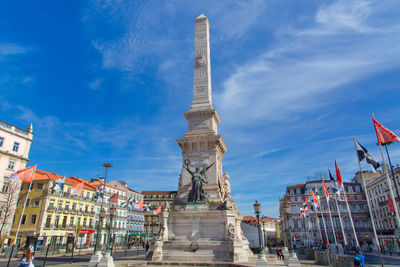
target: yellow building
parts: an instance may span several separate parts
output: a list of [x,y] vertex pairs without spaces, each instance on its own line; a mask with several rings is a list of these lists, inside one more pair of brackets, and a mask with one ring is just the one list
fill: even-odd
[[[66,178],[63,190],[63,192],[52,189],[54,181],[63,177],[56,174],[40,170],[36,170],[35,178],[32,183],[31,191],[28,197],[17,240],[17,244],[23,245],[37,243],[38,248],[45,245],[50,241],[50,236],[57,240],[57,244],[70,246],[77,235],[78,245],[89,245],[94,241],[95,219],[95,214],[96,202],[92,200],[96,192],[96,188],[92,186],[85,180],[74,177]],[[19,224],[24,203],[28,189],[30,183],[24,182],[21,187],[21,191],[19,197],[13,225],[10,235],[15,236]],[[84,182],[83,191],[82,196],[76,196],[73,192],[72,187]]]

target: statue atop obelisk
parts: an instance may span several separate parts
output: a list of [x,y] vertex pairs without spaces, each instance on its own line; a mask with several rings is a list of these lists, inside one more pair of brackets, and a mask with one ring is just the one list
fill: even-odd
[[212,106],[210,52],[209,29],[209,22],[207,17],[202,14],[195,19],[194,67],[193,88],[193,100],[191,105],[189,111],[184,113],[188,123],[188,129],[184,137],[177,140],[182,150],[182,169],[178,192],[178,200],[184,202],[188,200],[189,189],[191,184],[191,174],[184,169],[185,162],[190,162],[189,168],[203,170],[205,166],[215,165],[207,172],[208,181],[204,186],[204,191],[208,196],[208,200],[218,202],[222,202],[220,192],[222,177],[222,157],[227,149],[226,145],[222,137],[218,133],[218,126],[220,120],[216,111]]
[[247,262],[252,253],[249,248],[248,243],[241,230],[241,217],[231,195],[229,175],[222,172],[222,159],[227,147],[222,137],[218,133],[219,118],[216,111],[212,106],[209,28],[208,18],[202,14],[195,19],[194,75],[193,82],[193,100],[188,112],[184,113],[187,123],[187,130],[183,138],[177,139],[178,144],[182,150],[182,165],[176,200],[159,214],[161,225],[158,235],[153,242],[148,256],[154,261],[188,261],[197,262],[212,261]]

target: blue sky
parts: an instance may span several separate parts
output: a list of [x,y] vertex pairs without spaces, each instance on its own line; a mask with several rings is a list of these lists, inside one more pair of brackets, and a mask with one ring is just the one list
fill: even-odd
[[[105,1],[42,1],[39,6],[35,1],[10,1],[3,4],[0,13],[0,119],[24,128],[32,121],[35,135],[30,154],[32,164],[38,164],[38,168],[63,175],[89,178],[104,174],[101,163],[110,162],[115,165],[109,172],[113,178],[124,179],[136,190],[176,190],[181,162],[181,152],[175,140],[186,132],[186,121],[182,113],[189,109],[192,96],[194,29],[194,18],[203,13],[209,17],[210,23],[213,103],[221,118],[220,132],[229,146],[224,158],[224,170],[230,173],[233,196],[243,215],[251,215],[254,200],[261,202],[264,214],[278,217],[278,198],[282,196],[287,185],[305,182],[307,177],[334,167],[333,160],[337,159],[345,180],[349,180],[358,169],[352,139],[353,135],[379,159],[379,155],[370,113],[375,113],[376,119],[400,135],[399,105],[400,86],[400,5],[398,1]],[[400,161],[400,144],[393,144],[390,148],[394,165]]]

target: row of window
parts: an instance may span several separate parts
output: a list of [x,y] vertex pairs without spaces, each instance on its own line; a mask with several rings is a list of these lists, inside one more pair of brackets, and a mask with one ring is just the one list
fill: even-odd
[[[366,228],[370,227],[369,221],[365,220],[354,220],[354,224],[356,228],[358,227],[362,227]],[[291,226],[295,228],[293,229],[305,228],[304,220],[293,220]],[[335,228],[340,229],[341,227],[339,217],[335,216],[332,217],[332,218]],[[341,221],[343,222],[343,226],[347,228],[351,227],[351,225],[350,221],[346,219],[346,220]],[[330,219],[327,217],[325,217],[325,223],[327,227],[328,228],[332,228],[331,225]],[[313,219],[312,217],[311,222],[312,227],[316,227],[317,225],[317,221],[314,217]],[[324,227],[323,223],[324,223],[322,219],[319,220],[319,221],[321,229],[325,228]],[[310,225],[306,226],[309,227],[309,226]]]
[[175,198],[175,194],[170,194],[172,195],[167,194],[163,195],[159,194],[160,195],[151,195],[147,194],[146,197],[147,198]]
[[[20,144],[21,143],[15,142],[14,142],[13,146],[12,151],[17,152],[18,152]],[[4,137],[0,137],[0,147],[3,147],[4,143]]]
[[[84,217],[83,220],[81,220],[81,216],[80,218],[79,216],[77,219],[77,224],[78,226],[87,227],[94,227],[92,218],[88,219]],[[51,225],[52,215],[48,215],[46,219],[46,227],[50,227]],[[54,226],[56,227],[60,225],[60,215],[57,215],[55,218]],[[66,227],[67,225],[68,216],[63,216],[61,226]],[[73,227],[76,226],[75,223],[75,217],[71,216],[69,222],[69,226]],[[82,225],[81,222],[81,221],[82,221]]]
[[[75,202],[72,203],[72,207],[70,201],[65,201],[65,204],[64,209],[69,211],[71,206],[71,210],[77,211],[77,203]],[[89,211],[89,207],[91,212],[94,212],[94,205],[88,206],[90,205],[85,205],[84,211],[87,212]],[[51,209],[55,207],[55,201],[54,199],[50,199],[49,204],[49,209]],[[64,202],[63,200],[58,200],[57,208],[60,209],[61,209]],[[79,205],[79,211],[83,211],[83,205],[81,202]]]
[[[293,188],[288,190],[288,193],[291,195],[296,195],[311,194],[311,190],[312,191],[315,193],[319,192],[320,193],[324,193],[323,186],[319,186],[321,187],[305,188]],[[358,193],[362,192],[362,190],[361,186],[355,185],[351,186],[347,186],[346,184],[345,189],[346,193]],[[327,188],[328,192],[332,193],[336,192],[334,188],[332,186],[328,185],[327,184]]]

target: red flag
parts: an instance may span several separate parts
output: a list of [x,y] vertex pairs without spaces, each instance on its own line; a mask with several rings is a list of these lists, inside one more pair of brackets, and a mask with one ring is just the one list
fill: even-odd
[[399,143],[400,143],[400,138],[395,134],[384,126],[375,120],[374,117],[372,118],[374,126],[376,132],[377,138],[379,144],[389,144],[394,142],[395,141]]
[[325,182],[323,179],[323,185],[325,194],[328,201],[329,201],[329,194],[327,188],[325,184]]
[[318,200],[313,191],[312,190],[312,194],[314,205],[317,209],[318,206]]
[[[342,177],[340,171],[340,170],[336,161],[335,159],[335,161],[336,177],[337,181],[342,188],[343,188],[343,184]],[[338,189],[340,192],[339,188]]]
[[81,184],[78,184],[72,187],[73,191],[73,193],[77,195],[81,195],[83,192],[84,187],[84,183],[79,183]]
[[116,193],[109,198],[108,201],[110,203],[117,203],[118,197],[118,192]]
[[143,200],[139,200],[141,201],[135,203],[134,207],[137,209],[143,209]]
[[19,170],[15,172],[10,176],[8,180],[15,180],[19,179],[22,182],[29,182],[29,183],[33,180],[36,169],[36,165],[29,167]]
[[156,215],[160,213],[161,211],[161,206],[160,206],[155,210],[154,209],[153,214]]

